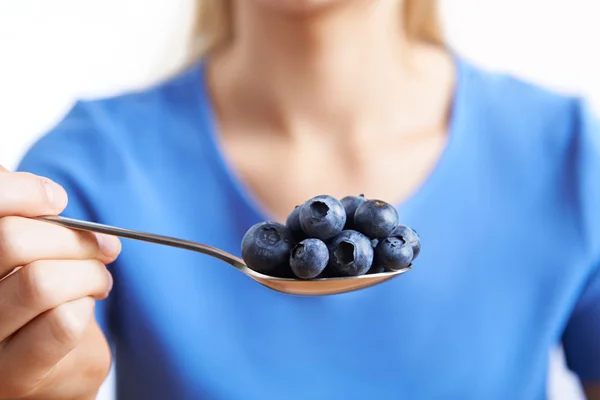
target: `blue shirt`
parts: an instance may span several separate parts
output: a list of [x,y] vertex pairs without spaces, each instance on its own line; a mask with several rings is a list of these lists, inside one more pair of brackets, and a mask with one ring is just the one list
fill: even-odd
[[[600,128],[583,101],[539,88],[509,76],[488,72],[458,59],[458,77],[447,147],[432,173],[415,194],[397,207],[402,221],[419,231],[424,248],[411,273],[364,291],[325,297],[296,297],[268,290],[222,262],[184,250],[124,240],[122,256],[111,267],[116,282],[111,298],[98,304],[98,319],[115,347],[118,393],[121,399],[299,399],[419,399],[504,400],[545,398],[549,348],[563,341],[569,366],[584,380],[600,381]],[[173,78],[147,90],[104,99],[78,102],[64,120],[30,149],[19,169],[49,176],[65,186],[70,196],[67,216],[198,241],[240,255],[240,240],[249,226],[267,218],[227,164],[217,143],[202,62]]]

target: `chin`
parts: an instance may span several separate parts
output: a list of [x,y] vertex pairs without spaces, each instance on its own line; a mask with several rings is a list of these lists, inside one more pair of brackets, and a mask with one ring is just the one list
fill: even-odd
[[322,9],[329,6],[338,5],[341,3],[351,2],[357,0],[253,0],[256,2],[268,7],[282,12],[293,13],[308,13]]

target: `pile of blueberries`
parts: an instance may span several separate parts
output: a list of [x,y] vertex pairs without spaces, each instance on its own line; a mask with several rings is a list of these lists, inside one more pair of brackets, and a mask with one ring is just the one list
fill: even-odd
[[249,268],[266,275],[281,277],[306,279],[351,276],[400,270],[409,267],[420,251],[420,238],[414,230],[407,226],[399,224],[399,215],[392,205],[380,200],[367,200],[364,195],[344,197],[341,201],[332,196],[322,195],[313,198],[298,206],[289,214],[285,225],[269,221],[256,224],[247,231],[242,240],[242,257]]

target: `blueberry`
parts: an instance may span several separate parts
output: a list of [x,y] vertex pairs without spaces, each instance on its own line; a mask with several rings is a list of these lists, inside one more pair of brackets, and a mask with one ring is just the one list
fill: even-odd
[[374,263],[367,273],[368,274],[384,273],[385,269],[383,266]]
[[387,237],[391,234],[398,224],[398,214],[396,210],[392,205],[380,200],[367,200],[357,208],[355,213],[354,222],[357,230],[371,238],[383,239]]
[[272,276],[285,276],[289,270],[289,255],[294,243],[291,233],[285,225],[275,222],[261,222],[251,227],[244,236],[242,242],[242,257],[248,267],[255,271]]
[[420,252],[421,247],[420,242],[420,238],[416,231],[407,226],[403,225],[398,225],[393,232],[391,236],[398,236],[402,238],[410,244],[413,250],[413,260],[416,259]]
[[300,222],[300,214],[301,206],[296,206],[292,212],[288,216],[286,221],[286,225],[290,231],[295,240],[299,242],[305,239],[306,235],[302,229]]
[[318,275],[318,276],[314,278],[316,279],[334,278],[336,277],[329,268],[326,267],[322,272],[322,273]]
[[358,196],[346,196],[340,201],[344,207],[346,214],[346,223],[344,229],[355,229],[354,222],[354,217],[356,210],[360,205],[366,201],[366,197],[362,194]]
[[344,230],[329,243],[329,265],[328,267],[335,276],[356,276],[365,274],[370,268],[372,264],[374,252],[370,240],[365,236],[359,232],[352,230]]
[[411,245],[401,237],[394,236],[381,240],[375,250],[375,264],[389,270],[396,271],[407,267],[410,265],[413,258],[413,251]]
[[310,238],[304,240],[298,244],[292,249],[290,257],[290,265],[293,272],[298,278],[305,279],[311,279],[316,277],[321,274],[327,265],[329,260],[329,254],[328,249],[325,243],[318,239]]
[[376,248],[379,242],[379,239],[371,239],[371,244],[374,250]]
[[301,207],[300,214],[300,222],[303,230],[309,237],[321,239],[325,241],[334,237],[342,231],[346,221],[346,216],[344,208],[338,200],[330,196],[322,195],[309,200]]

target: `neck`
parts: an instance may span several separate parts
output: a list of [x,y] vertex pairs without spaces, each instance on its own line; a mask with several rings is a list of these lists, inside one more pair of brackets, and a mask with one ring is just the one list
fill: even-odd
[[[389,117],[397,118],[399,108],[411,107],[410,91],[415,82],[415,46],[409,43],[403,33],[402,18],[402,2],[397,0],[351,0],[307,12],[286,13],[271,7],[261,6],[258,1],[234,1],[234,40],[211,60],[213,74],[223,76],[222,88],[227,98],[239,102],[235,112],[247,115],[248,119],[268,121],[279,131],[303,130],[302,124],[331,132],[355,130],[357,125],[369,125],[368,121],[377,121],[390,127]],[[363,130],[372,130],[375,126],[362,126]]]

